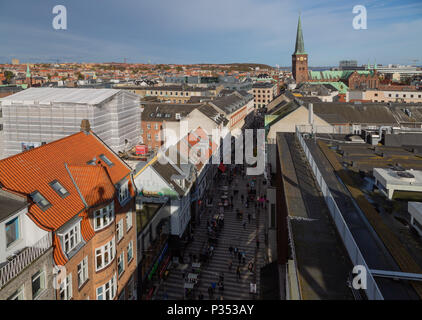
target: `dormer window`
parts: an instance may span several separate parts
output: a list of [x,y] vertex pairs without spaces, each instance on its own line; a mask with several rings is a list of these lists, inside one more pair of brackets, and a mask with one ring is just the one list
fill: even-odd
[[114,163],[110,160],[103,154],[102,154],[99,156],[101,160],[102,160],[110,167],[114,165]]
[[75,224],[70,230],[65,233],[63,237],[64,245],[64,250],[67,255],[71,250],[72,250],[81,242],[80,223]]
[[44,211],[51,207],[51,203],[38,191],[35,191],[30,195],[35,204],[37,204],[40,209]]
[[50,186],[55,190],[57,194],[63,198],[67,197],[69,194],[69,193],[57,180],[53,180],[55,181],[50,182]]

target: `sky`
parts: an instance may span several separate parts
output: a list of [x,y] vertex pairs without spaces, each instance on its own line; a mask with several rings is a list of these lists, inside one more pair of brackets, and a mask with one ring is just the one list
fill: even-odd
[[[341,60],[350,59],[357,60],[359,64],[373,63],[384,64],[394,63],[422,65],[422,0],[247,0],[48,0],[18,0],[8,1],[0,0],[0,63],[10,63],[12,58],[18,58],[22,62],[116,62],[145,63],[193,64],[198,63],[228,63],[239,62],[291,66],[291,56],[294,50],[299,11],[301,16],[305,49],[309,55],[309,66],[335,66]],[[357,30],[353,29],[353,8],[356,4],[365,6],[367,13],[367,30]],[[55,5],[65,5],[67,12],[67,30],[54,30],[52,23],[55,16],[52,11]]]

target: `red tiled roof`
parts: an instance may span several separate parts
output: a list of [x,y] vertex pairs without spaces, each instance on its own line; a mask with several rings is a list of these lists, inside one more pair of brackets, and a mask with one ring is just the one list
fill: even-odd
[[107,169],[100,165],[94,165],[96,166],[89,165],[77,166],[69,165],[69,170],[84,199],[89,207],[93,207],[102,203],[111,201],[114,197],[116,191],[112,182],[107,173]]
[[[0,182],[5,189],[17,192],[28,196],[37,189],[52,205],[44,211],[34,204],[30,205],[29,212],[32,219],[43,229],[56,230],[77,214],[85,211],[85,206],[66,168],[66,163],[73,172],[79,172],[78,166],[86,166],[86,163],[96,157],[98,163],[99,155],[103,154],[115,164],[110,167],[103,163],[111,183],[115,184],[128,175],[131,170],[98,138],[93,133],[87,134],[80,132],[70,136],[10,157],[0,161]],[[57,194],[48,183],[57,179],[70,194],[64,198]],[[92,169],[88,181],[96,182],[106,179],[99,169]],[[83,190],[89,194],[86,180],[75,174]],[[86,201],[94,203],[96,198],[92,193]],[[107,188],[106,197],[110,195],[110,189]]]
[[67,259],[64,254],[62,250],[60,245],[60,241],[57,235],[55,234],[53,238],[53,258],[56,265],[65,265],[65,264],[67,261]]

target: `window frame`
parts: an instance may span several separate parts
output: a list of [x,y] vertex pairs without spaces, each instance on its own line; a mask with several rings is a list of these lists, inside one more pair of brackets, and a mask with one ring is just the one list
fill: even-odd
[[[31,198],[36,205],[44,212],[49,209],[52,205],[50,201],[45,198],[38,190],[34,190],[30,195]],[[34,197],[38,195],[42,198],[41,201],[35,201]],[[41,203],[44,199],[48,204],[45,205],[41,204]]]
[[[125,258],[124,251],[123,249],[121,253],[117,258],[117,272],[119,279],[124,272],[125,270]],[[119,265],[121,262],[122,266],[121,272],[120,273]]]
[[[78,222],[67,230],[67,232],[63,233],[63,241],[64,251],[67,255],[68,254],[78,246],[82,241],[81,231],[80,226],[80,221]],[[68,239],[65,238],[73,231],[75,236],[75,241],[73,246],[70,246],[71,238],[71,236],[70,235]],[[70,247],[66,248],[66,243],[69,242],[69,246]]]
[[[99,231],[107,227],[113,222],[115,218],[115,214],[114,201],[111,201],[109,204],[94,211],[93,218],[94,231]],[[107,222],[105,223],[104,224],[105,218],[107,218]],[[98,218],[100,221],[99,226],[98,223]]]
[[[127,258],[128,266],[132,260],[133,262],[133,240],[132,240],[128,243],[127,250]],[[129,257],[129,251],[131,253],[130,260]]]
[[[133,226],[133,214],[132,210],[128,210],[130,211],[126,212],[125,218],[126,220],[126,232],[129,232]],[[127,222],[130,221],[130,224]],[[130,220],[129,218],[130,215]]]
[[[22,285],[11,295],[6,299],[8,300],[25,300],[24,291],[24,285]],[[19,298],[20,297],[22,298]]]
[[[116,250],[115,239],[113,236],[112,240],[102,246],[99,247],[95,249],[94,253],[95,257],[95,271],[98,272],[102,270],[108,266],[112,263],[116,255]],[[102,266],[98,267],[98,259],[99,255],[101,258],[101,265]],[[107,253],[109,258],[106,264],[105,260],[105,254]]]
[[114,163],[104,154],[100,154],[99,157],[102,161],[106,163],[108,167],[110,167],[114,166]]
[[[18,240],[19,242],[21,232],[20,231],[20,220],[19,216],[16,216],[5,223],[5,227],[6,245],[6,249],[12,247]],[[12,242],[8,243],[8,227],[9,227],[13,224],[14,224],[15,234],[15,238]]]
[[120,219],[117,223],[116,226],[116,231],[117,243],[118,243],[123,239],[124,233],[124,219]]
[[[73,291],[72,284],[73,286],[72,277],[72,273],[69,273],[63,280],[63,281],[60,285],[59,295],[62,301],[63,300],[71,300],[73,296]],[[64,291],[64,298],[62,298],[62,294]]]
[[[41,269],[40,270],[35,273],[35,274],[31,276],[31,285],[32,299],[35,300],[46,290],[46,277],[45,270]],[[34,292],[34,287],[33,285],[35,280],[41,278],[42,276],[42,281],[40,282],[40,286],[39,290],[35,293]]]
[[[115,296],[116,298],[117,290],[117,285],[116,272],[111,279],[102,285],[96,288],[96,299],[99,300],[114,300]],[[103,299],[106,297],[107,293],[107,292],[111,292],[113,294],[109,296],[112,299]],[[99,289],[101,289],[101,293],[99,295]],[[101,294],[102,298],[100,299],[98,298]],[[109,288],[106,288],[107,283],[109,286]]]
[[[77,266],[78,280],[78,286],[79,290],[89,279],[88,262],[88,256],[85,256]],[[82,274],[85,277],[81,277]]]
[[[119,195],[118,193],[119,201],[120,203],[124,203],[129,197],[130,193],[129,192],[129,180],[126,180],[125,182],[120,185],[119,190]],[[122,198],[122,191],[123,191],[125,198]]]
[[[65,198],[69,195],[71,194],[69,192],[58,180],[54,180],[49,183],[49,184],[52,189],[62,198],[64,199]],[[64,189],[66,192],[63,194],[59,192],[60,189]],[[57,184],[61,187],[59,188],[55,189],[54,185],[58,185]]]

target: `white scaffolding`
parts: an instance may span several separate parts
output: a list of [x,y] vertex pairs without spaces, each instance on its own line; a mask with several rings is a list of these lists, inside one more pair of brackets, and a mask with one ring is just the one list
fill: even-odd
[[0,99],[0,104],[3,110],[4,134],[4,155],[10,156],[24,151],[22,144],[31,147],[37,147],[44,142],[48,143],[80,131],[80,127],[82,119],[89,119],[91,130],[95,133],[111,148],[116,152],[124,151],[138,143],[141,137],[140,130],[141,115],[138,95],[123,90],[105,89],[76,89],[54,88],[30,88],[19,93]]

